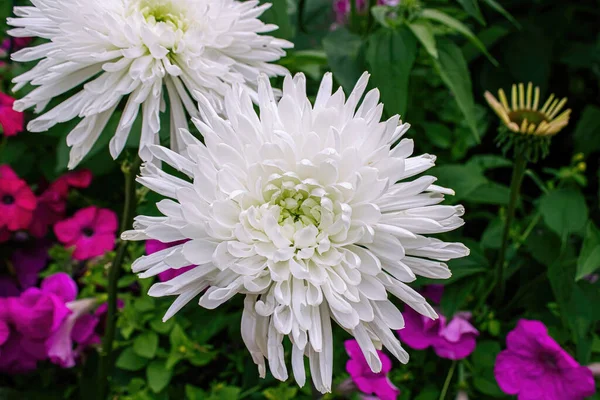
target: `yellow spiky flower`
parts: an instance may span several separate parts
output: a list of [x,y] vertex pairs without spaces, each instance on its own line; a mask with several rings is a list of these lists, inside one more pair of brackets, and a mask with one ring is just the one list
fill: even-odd
[[535,89],[530,81],[525,89],[524,83],[513,84],[511,96],[511,104],[509,105],[507,98],[503,89],[498,90],[498,96],[500,100],[496,99],[490,92],[486,91],[484,95],[488,103],[509,130],[516,133],[548,137],[556,134],[568,124],[571,110],[567,109],[559,114],[567,102],[567,98],[559,99],[553,94],[549,97],[542,107],[538,109],[540,97],[540,89],[536,85]]

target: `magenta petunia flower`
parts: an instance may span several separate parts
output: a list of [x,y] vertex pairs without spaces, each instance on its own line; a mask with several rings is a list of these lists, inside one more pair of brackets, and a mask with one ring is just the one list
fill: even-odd
[[25,181],[18,178],[12,169],[5,164],[0,171],[0,229],[5,229],[9,231],[16,231],[22,229],[26,229],[30,223],[36,206],[36,200],[35,196]]
[[91,206],[77,211],[73,217],[59,222],[54,225],[54,231],[59,241],[67,247],[75,247],[73,258],[77,260],[85,260],[102,255],[109,251],[114,249],[115,245],[116,232],[118,227],[117,217],[115,213],[108,209],[101,209],[94,206]]
[[[410,308],[406,308],[403,314],[405,322],[405,327],[398,331],[401,341],[415,350],[423,350],[429,347],[433,348],[436,354],[440,357],[453,360],[459,360],[468,357],[474,350],[476,346],[476,337],[480,334],[470,323],[471,314],[467,312],[457,312],[450,321],[438,311],[439,319],[435,320],[423,316]],[[429,285],[422,290],[422,294],[434,303],[439,303],[443,293],[443,285]]]
[[22,373],[34,370],[38,361],[47,359],[64,368],[74,367],[77,359],[85,347],[100,342],[95,330],[101,317],[91,312],[96,303],[95,299],[76,300],[78,290],[76,284],[68,274],[58,273],[43,279],[40,288],[30,288],[16,298],[0,299],[0,371],[11,373]]
[[377,353],[381,361],[382,367],[379,373],[372,372],[357,341],[353,339],[351,340],[346,340],[344,344],[346,351],[350,358],[346,364],[347,371],[350,375],[353,382],[360,391],[368,395],[373,394],[377,396],[380,400],[395,400],[400,392],[391,382],[386,374],[391,370],[392,364],[390,358],[384,353],[378,350]]
[[33,41],[33,37],[20,37],[16,38],[7,38],[3,40],[1,45],[1,49],[7,51],[15,52],[27,46]]
[[36,370],[38,362],[46,358],[46,349],[43,341],[32,339],[25,336],[14,330],[11,330],[5,343],[0,348],[0,372],[4,373],[15,374],[26,373]]
[[516,328],[509,333],[506,340],[507,349],[497,355],[494,371],[496,379],[500,387],[505,393],[517,396],[518,400],[581,400],[595,393],[595,384],[592,372],[589,368],[580,365],[548,334],[547,329],[543,323],[539,321],[521,319],[517,324]]
[[76,358],[80,355],[81,348],[77,349],[73,347],[75,342],[84,346],[94,342],[94,331],[99,319],[90,312],[95,305],[95,299],[83,299],[68,303],[67,306],[71,313],[54,333],[50,336],[46,342],[48,356],[51,362],[64,368],[70,368],[76,365]]
[[[157,240],[147,240],[145,244],[146,255],[150,255],[158,252],[181,244],[186,241],[179,241],[167,243],[164,243]],[[174,268],[170,268],[165,271],[158,274],[158,277],[161,282],[167,281],[176,277],[186,272],[195,267],[194,265],[190,265],[175,269]]]
[[24,113],[13,110],[13,104],[16,100],[14,98],[6,94],[0,92],[0,128],[2,129],[2,133],[6,136],[14,136],[23,131],[24,127]]
[[21,289],[26,289],[30,287],[35,286],[38,280],[38,274],[47,264],[49,257],[48,252],[50,245],[49,241],[43,240],[39,240],[30,245],[17,248],[12,254],[11,260],[16,277],[17,280]]
[[45,340],[60,327],[63,322],[71,312],[65,303],[74,300],[77,294],[77,287],[71,277],[64,273],[58,273],[44,279],[40,288],[30,288],[26,290],[17,298],[8,298],[7,302],[11,323],[19,333],[28,338],[35,340]]
[[71,171],[60,177],[43,190],[37,198],[37,206],[34,212],[34,216],[28,230],[31,235],[38,238],[44,237],[48,230],[48,228],[64,218],[70,188],[86,188],[91,184],[92,176],[90,170],[81,170],[77,171]]

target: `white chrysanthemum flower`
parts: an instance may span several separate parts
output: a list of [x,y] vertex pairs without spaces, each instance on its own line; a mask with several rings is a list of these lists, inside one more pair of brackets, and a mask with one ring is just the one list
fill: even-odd
[[286,68],[268,63],[278,60],[292,44],[284,40],[260,34],[278,29],[276,25],[264,24],[258,18],[271,4],[258,5],[259,1],[202,0],[36,0],[33,7],[14,7],[16,18],[9,18],[8,23],[15,27],[9,33],[16,37],[36,36],[49,40],[43,44],[13,53],[12,59],[22,62],[41,60],[36,66],[13,80],[16,91],[28,83],[37,87],[23,98],[15,102],[14,108],[20,112],[34,106],[37,113],[42,112],[54,97],[76,89],[69,98],[29,123],[28,130],[34,132],[46,131],[55,124],[81,117],[81,122],[67,135],[67,143],[71,148],[69,168],[76,166],[92,147],[123,98],[127,98],[120,121],[110,144],[110,152],[114,159],[121,153],[141,105],[143,121],[139,154],[146,159],[149,155],[147,145],[157,143],[160,126],[159,112],[166,109],[163,93],[166,87],[171,121],[171,148],[180,150],[173,133],[179,128],[188,126],[186,112],[193,117],[198,116],[193,100],[201,93],[219,110],[225,93],[232,84],[241,84],[248,87],[251,94],[256,100],[256,82],[260,72],[272,76],[286,74]]
[[369,77],[364,74],[346,102],[342,89],[332,95],[332,74],[325,75],[313,106],[306,97],[304,75],[285,78],[282,98],[277,102],[266,76],[260,76],[258,88],[260,117],[255,113],[249,94],[237,85],[225,98],[226,120],[219,117],[207,99],[200,99],[201,120],[193,121],[204,136],[204,144],[182,129],[181,138],[186,150],[180,155],[163,147],[150,146],[153,155],[187,175],[191,181],[167,174],[149,163],[143,168],[139,183],[169,198],[157,204],[164,217],[138,216],[133,229],[122,234],[123,239],[134,240],[156,239],[163,242],[189,241],[137,260],[131,268],[145,278],[163,271],[193,264],[198,266],[169,281],[155,284],[148,293],[152,296],[179,295],[164,317],[169,318],[203,291],[199,305],[212,310],[238,293],[246,294],[241,333],[261,376],[265,375],[267,359],[272,374],[281,381],[288,378],[282,341],[285,335],[293,342],[291,363],[295,379],[301,386],[305,383],[304,356],[308,356],[314,384],[321,392],[330,391],[332,376],[332,341],[331,318],[356,338],[372,370],[378,372],[382,365],[375,349],[383,345],[403,363],[409,358],[392,331],[404,326],[402,315],[388,297],[390,293],[421,313],[434,319],[438,316],[422,296],[407,285],[418,275],[434,278],[448,278],[451,272],[443,261],[467,255],[469,250],[461,243],[447,243],[423,235],[450,231],[462,225],[463,206],[438,205],[451,190],[434,185],[435,177],[427,176],[406,180],[434,166],[434,155],[411,156],[414,141],[405,138],[393,146],[409,127],[396,116],[380,123],[383,108],[377,88],[368,93],[356,111]]

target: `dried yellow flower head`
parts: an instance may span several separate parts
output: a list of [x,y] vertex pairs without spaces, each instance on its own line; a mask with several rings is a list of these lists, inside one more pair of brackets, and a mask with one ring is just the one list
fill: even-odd
[[494,97],[490,92],[486,91],[484,95],[489,105],[501,119],[505,125],[510,131],[527,135],[532,135],[549,137],[554,135],[564,128],[568,124],[571,110],[567,109],[560,113],[567,101],[567,98],[559,99],[553,94],[547,99],[542,108],[538,109],[540,97],[540,89],[536,85],[535,89],[530,81],[525,89],[524,83],[512,84],[511,103],[509,106],[504,90],[500,89],[498,93],[499,100]]

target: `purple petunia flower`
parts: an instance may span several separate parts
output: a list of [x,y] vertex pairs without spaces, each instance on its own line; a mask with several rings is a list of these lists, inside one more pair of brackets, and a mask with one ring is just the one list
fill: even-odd
[[581,400],[595,393],[595,384],[592,372],[589,368],[580,365],[548,334],[547,329],[543,323],[539,321],[521,319],[514,330],[509,333],[506,340],[507,348],[497,356],[494,371],[496,379],[500,387],[505,393],[517,396],[518,400],[532,400],[536,399],[555,400]]
[[[167,243],[164,243],[157,240],[146,240],[145,246],[146,254],[150,255],[169,248],[183,243],[186,241],[179,241]],[[164,282],[172,279],[186,272],[195,267],[194,265],[190,265],[180,268],[176,269],[172,268],[158,274],[158,277],[161,282]]]
[[[467,312],[457,312],[451,320],[440,314],[438,320],[433,320],[418,313],[407,307],[403,313],[406,327],[398,331],[401,341],[415,350],[421,350],[431,347],[439,357],[454,360],[459,360],[468,357],[474,350],[476,346],[476,337],[480,334],[470,323],[471,314]],[[435,303],[440,302],[443,291],[443,285],[429,285],[422,291],[423,295]]]
[[58,273],[43,279],[40,288],[30,288],[16,297],[0,298],[0,371],[10,373],[24,373],[35,370],[38,361],[47,359],[65,369],[74,366],[77,358],[85,347],[99,341],[95,329],[100,318],[91,312],[96,303],[94,299],[76,300],[78,289],[71,277],[64,273]]
[[382,364],[381,372],[377,373],[372,372],[357,341],[352,339],[344,342],[345,348],[350,358],[347,362],[346,367],[347,371],[350,375],[353,382],[360,391],[368,395],[373,394],[377,396],[380,400],[395,400],[400,392],[390,381],[386,374],[391,370],[392,364],[390,358],[384,353],[378,350],[377,352]]

